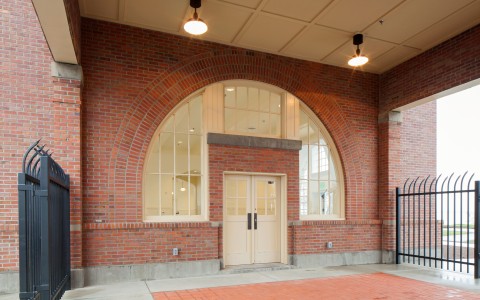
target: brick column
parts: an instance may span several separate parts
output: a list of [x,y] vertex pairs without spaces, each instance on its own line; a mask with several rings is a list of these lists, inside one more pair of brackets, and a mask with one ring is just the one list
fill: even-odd
[[[81,160],[81,92],[83,75],[81,67],[77,65],[72,65],[52,62],[52,71],[54,91],[52,102],[53,113],[52,114],[54,125],[54,145],[50,145],[54,152],[53,156],[70,176],[71,187],[70,187],[71,231],[71,263],[72,269],[78,269],[82,267],[83,254],[82,247],[82,183]],[[83,282],[81,275],[80,281]]]
[[396,227],[395,220],[395,189],[402,175],[402,158],[401,135],[402,114],[399,112],[389,112],[384,114],[380,115],[379,120],[379,209],[379,216],[382,222],[382,239],[383,263],[394,262],[395,242],[395,231]]

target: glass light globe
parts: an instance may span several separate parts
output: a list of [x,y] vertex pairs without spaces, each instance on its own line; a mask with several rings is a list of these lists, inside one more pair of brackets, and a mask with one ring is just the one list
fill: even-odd
[[369,60],[366,56],[360,55],[356,56],[355,56],[348,61],[348,64],[353,67],[357,67],[366,64]]
[[204,21],[199,18],[193,18],[189,20],[184,24],[184,30],[189,33],[193,35],[200,35],[204,33],[208,30],[208,27]]

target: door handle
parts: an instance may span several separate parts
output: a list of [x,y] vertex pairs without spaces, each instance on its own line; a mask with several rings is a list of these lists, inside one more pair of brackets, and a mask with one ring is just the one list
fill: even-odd
[[252,224],[251,213],[248,213],[247,216],[247,229],[250,230],[251,230]]
[[257,213],[254,213],[254,230],[257,230]]

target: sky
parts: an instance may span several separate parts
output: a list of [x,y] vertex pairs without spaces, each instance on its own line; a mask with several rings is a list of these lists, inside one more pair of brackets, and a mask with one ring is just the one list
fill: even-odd
[[456,175],[467,171],[475,173],[474,180],[480,180],[480,85],[473,87],[437,100],[437,174],[450,174],[454,171]]

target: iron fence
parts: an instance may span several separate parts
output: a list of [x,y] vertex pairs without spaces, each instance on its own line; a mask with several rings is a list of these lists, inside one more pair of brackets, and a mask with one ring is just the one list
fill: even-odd
[[450,270],[470,273],[474,271],[475,278],[480,278],[479,260],[480,240],[479,236],[480,206],[480,181],[475,181],[472,187],[473,174],[469,176],[467,172],[455,178],[453,174],[443,179],[441,175],[430,180],[430,176],[421,180],[417,178],[413,180],[407,179],[402,188],[396,187],[396,264],[403,262]]
[[39,147],[39,140],[30,146],[23,157],[22,172],[18,174],[19,241],[20,299],[60,299],[64,292],[70,288],[71,275],[70,264],[70,208],[69,175],[65,174],[63,170],[52,158],[48,150],[44,150],[45,145]]

